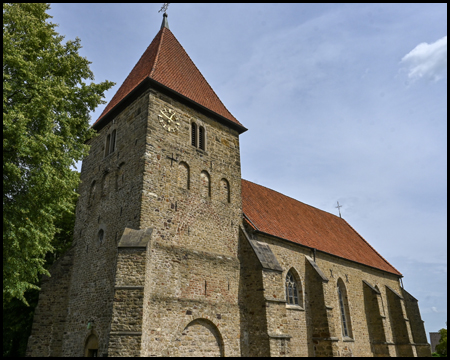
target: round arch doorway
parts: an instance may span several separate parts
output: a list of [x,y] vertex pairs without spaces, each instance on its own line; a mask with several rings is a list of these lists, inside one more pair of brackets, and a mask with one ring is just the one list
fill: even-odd
[[97,357],[98,355],[98,337],[93,333],[87,337],[85,344],[84,353],[84,357]]

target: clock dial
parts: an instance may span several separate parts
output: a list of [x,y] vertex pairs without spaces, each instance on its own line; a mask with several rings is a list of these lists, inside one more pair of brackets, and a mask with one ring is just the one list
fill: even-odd
[[160,110],[160,114],[158,114],[158,117],[159,121],[163,127],[164,128],[169,132],[173,133],[177,131],[180,125],[178,118],[176,114],[173,110],[165,108],[162,110]]

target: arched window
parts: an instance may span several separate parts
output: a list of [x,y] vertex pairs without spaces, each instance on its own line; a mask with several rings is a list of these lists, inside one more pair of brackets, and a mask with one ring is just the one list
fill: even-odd
[[115,151],[116,133],[116,129],[114,129],[111,134],[108,134],[106,138],[105,151],[105,157]]
[[89,206],[93,204],[95,199],[95,193],[96,185],[96,181],[94,180],[91,185],[90,190],[88,204]]
[[100,229],[98,233],[98,238],[99,244],[102,244],[104,239],[104,230],[102,229]]
[[230,203],[230,187],[228,181],[224,178],[222,178],[220,182],[220,190],[219,188],[220,197],[221,201]]
[[189,189],[190,187],[190,175],[189,166],[184,162],[180,162],[178,168],[178,186],[184,189]]
[[199,147],[201,150],[205,150],[206,140],[205,131],[204,127],[200,126],[199,129]]
[[110,190],[110,186],[109,185],[110,179],[109,172],[105,172],[102,179],[102,188],[101,195],[104,196],[108,195]]
[[346,289],[343,281],[339,277],[337,284],[338,295],[340,314],[341,315],[342,333],[344,337],[352,337],[351,328],[350,316]]
[[106,138],[105,153],[105,157],[109,154],[110,144],[110,137],[111,137],[109,133]]
[[110,142],[111,140],[110,147],[110,153],[114,152],[115,150],[116,131],[115,129],[114,129],[111,134],[111,138]]
[[285,287],[286,291],[286,298],[287,304],[292,305],[300,305],[299,298],[299,289],[298,284],[296,280],[292,271],[291,269],[287,274],[286,277]]
[[201,186],[200,192],[202,196],[207,198],[211,197],[210,177],[207,171],[202,171],[200,175],[200,188]]
[[125,182],[125,172],[124,167],[125,163],[123,162],[118,166],[116,174],[116,190],[119,190],[124,186]]
[[191,126],[191,145],[195,147],[197,147],[197,125],[194,123],[192,123]]

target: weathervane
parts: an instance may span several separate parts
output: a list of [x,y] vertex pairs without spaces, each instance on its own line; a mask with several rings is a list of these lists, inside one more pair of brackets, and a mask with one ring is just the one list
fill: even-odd
[[164,4],[160,10],[158,12],[164,11],[164,14],[166,14],[166,12],[170,3],[164,3]]
[[341,207],[343,206],[339,205],[339,202],[337,200],[337,204],[338,206],[335,207],[338,208],[340,219],[341,217],[340,207]]

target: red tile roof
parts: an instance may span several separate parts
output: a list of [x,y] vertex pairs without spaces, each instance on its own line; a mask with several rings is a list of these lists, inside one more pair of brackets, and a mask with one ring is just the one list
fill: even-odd
[[150,78],[214,112],[235,123],[242,126],[238,120],[229,112],[218,97],[180,44],[170,30],[166,27],[162,27],[115,95],[106,107],[96,123],[102,118],[111,110],[145,79]]
[[258,231],[278,237],[353,261],[399,275],[402,275],[359,235],[346,221],[341,218],[298,201],[275,191],[242,179],[242,202],[244,215],[249,219],[249,224]]

